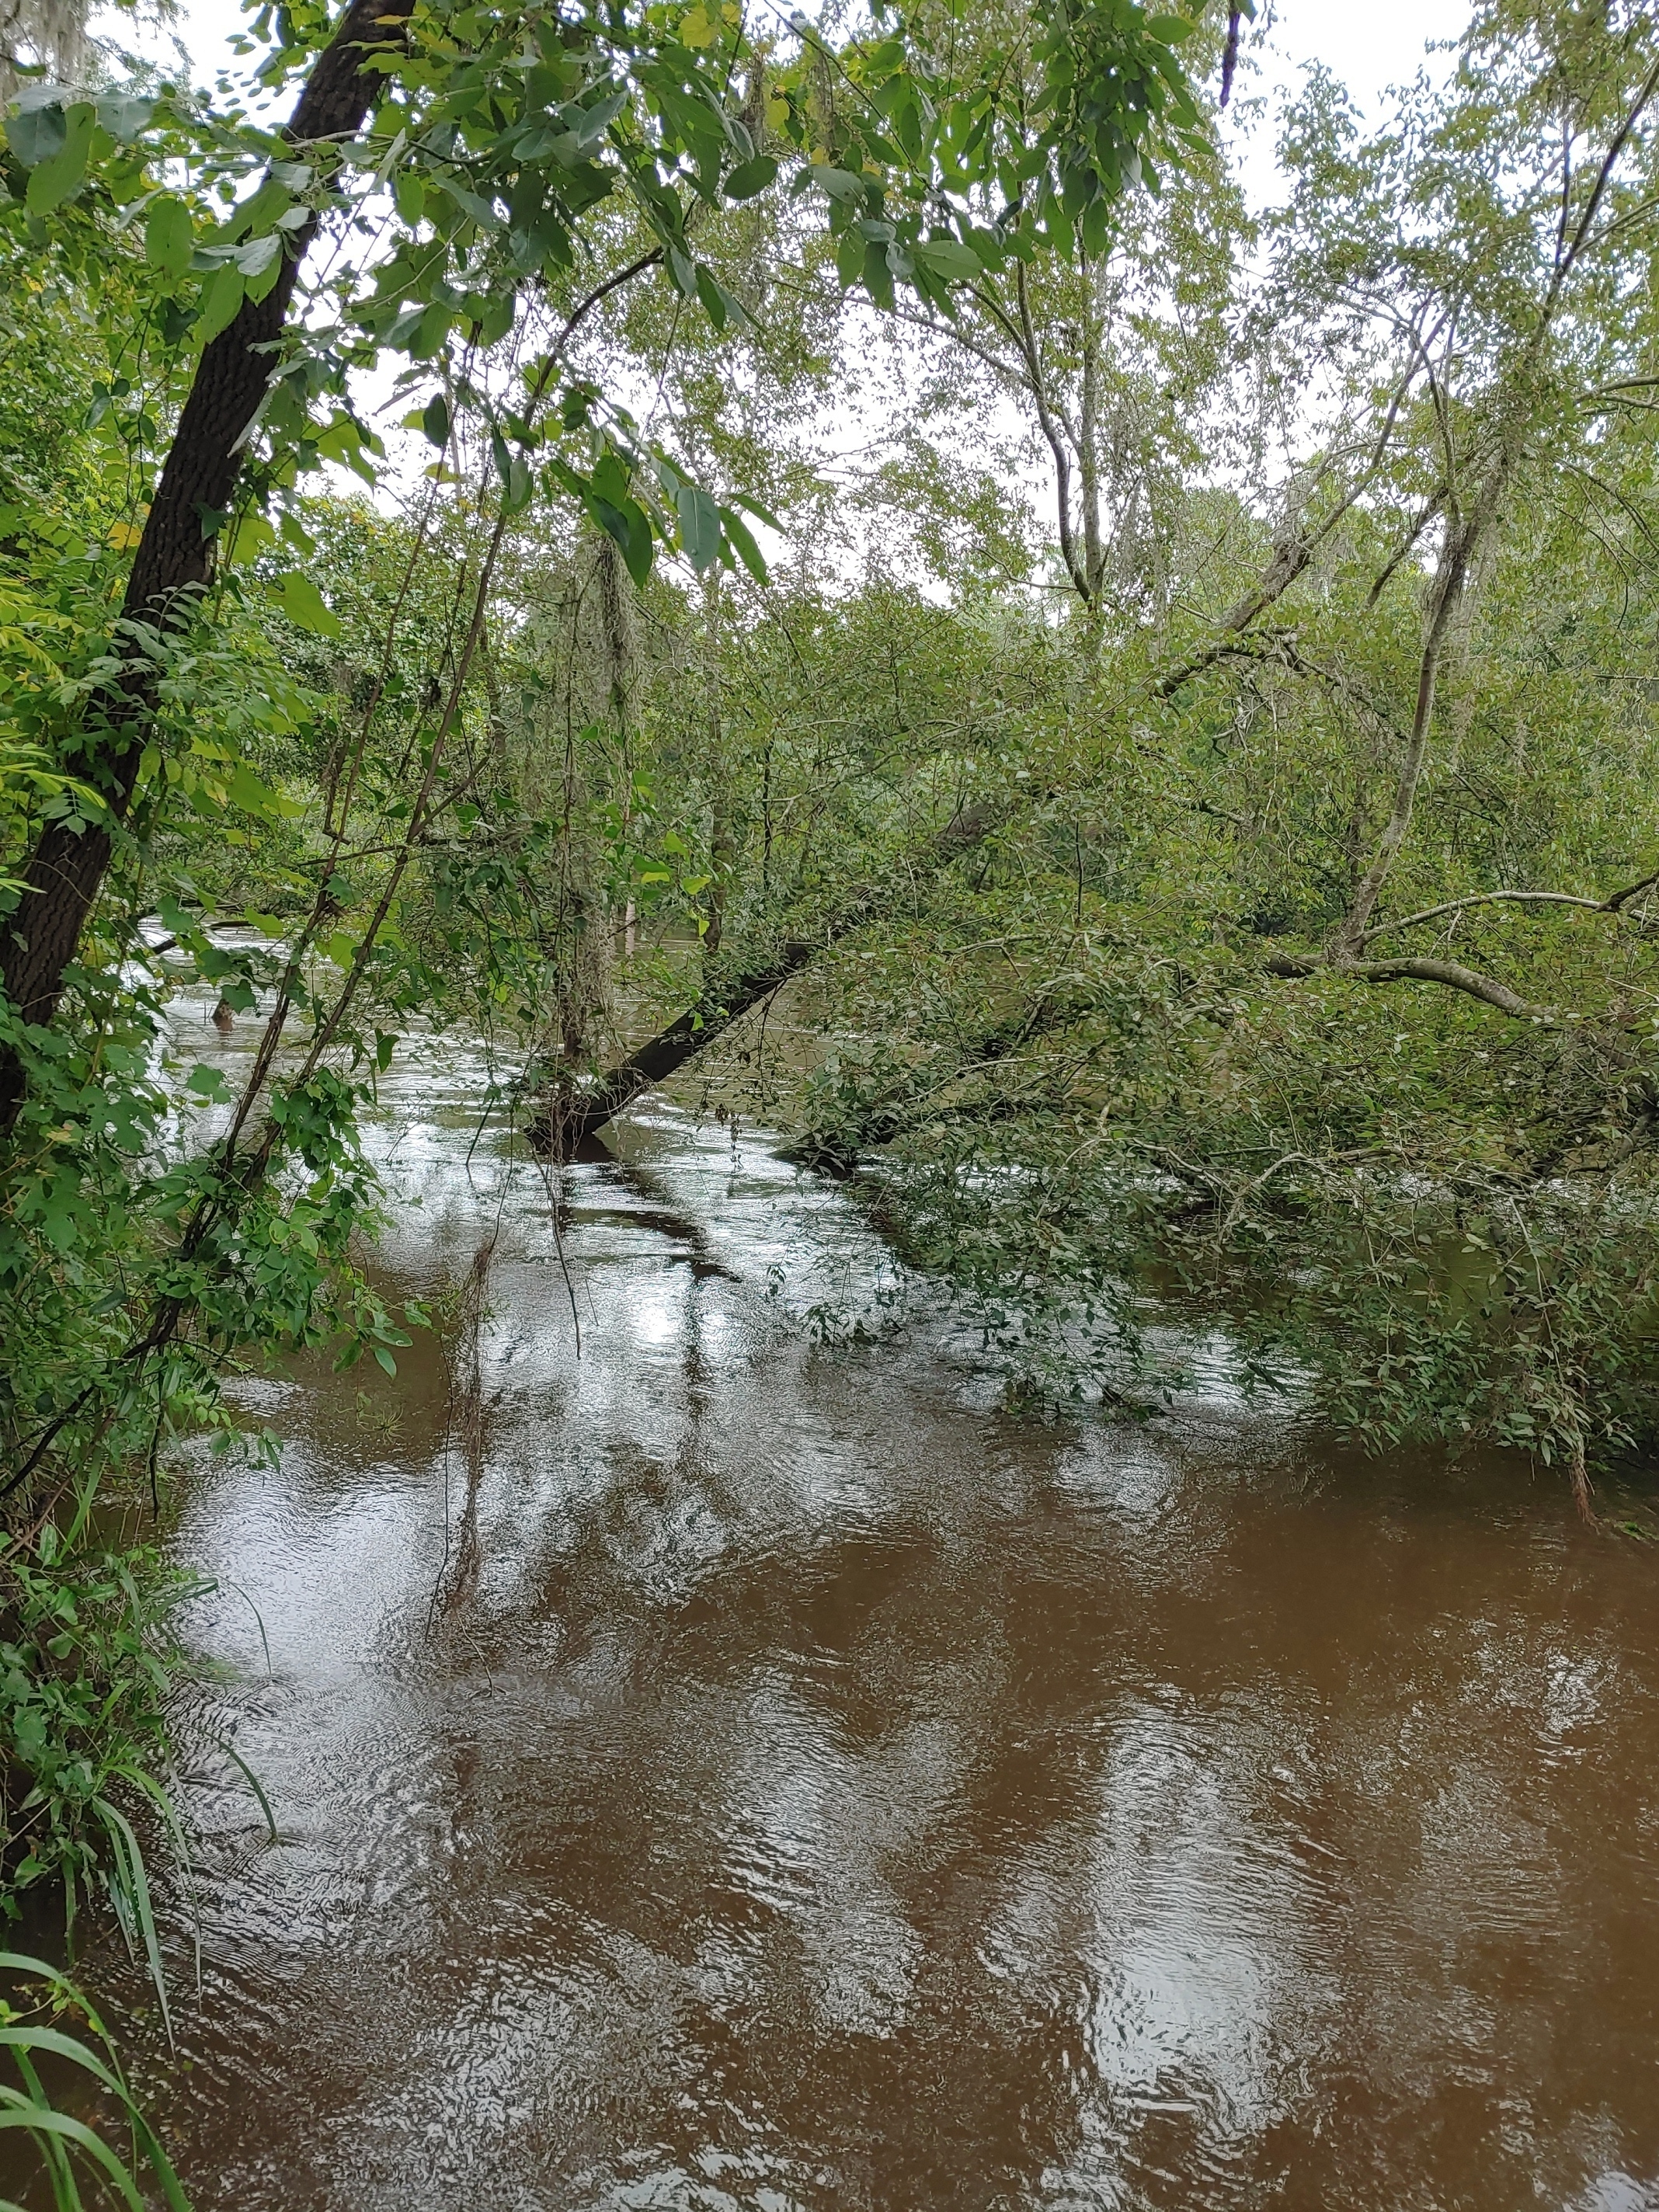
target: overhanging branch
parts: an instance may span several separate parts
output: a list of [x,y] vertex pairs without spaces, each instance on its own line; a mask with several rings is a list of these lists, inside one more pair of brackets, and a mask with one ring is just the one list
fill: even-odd
[[1556,1010],[1528,1001],[1501,981],[1449,961],[1409,957],[1370,961],[1329,961],[1316,956],[1278,955],[1264,963],[1267,974],[1290,980],[1303,980],[1321,973],[1339,975],[1371,984],[1413,981],[1432,983],[1467,994],[1510,1016],[1555,1029],[1565,1026],[1567,1018]]

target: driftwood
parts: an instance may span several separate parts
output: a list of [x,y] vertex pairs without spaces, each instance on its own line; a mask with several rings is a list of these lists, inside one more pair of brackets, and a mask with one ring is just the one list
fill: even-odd
[[962,806],[907,871],[896,866],[882,885],[869,884],[822,920],[811,933],[789,935],[763,951],[708,965],[702,990],[692,1006],[593,1084],[555,1086],[534,1115],[526,1132],[533,1149],[544,1157],[567,1160],[593,1144],[600,1130],[648,1089],[661,1084],[822,954],[890,909],[908,884],[933,875],[982,841],[1001,817],[987,805]]

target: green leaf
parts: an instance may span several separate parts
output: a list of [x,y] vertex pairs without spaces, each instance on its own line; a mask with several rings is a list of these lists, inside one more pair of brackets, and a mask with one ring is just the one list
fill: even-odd
[[98,123],[120,144],[129,143],[149,124],[157,102],[142,94],[107,93],[97,96],[96,109]]
[[278,592],[284,614],[299,627],[318,635],[331,637],[340,635],[340,622],[325,604],[316,585],[301,572],[290,571],[278,580]]
[[231,566],[244,566],[274,541],[276,533],[269,520],[256,512],[246,512],[238,517],[232,535],[228,543],[222,541],[222,557]]
[[235,264],[246,278],[257,278],[281,258],[281,234],[272,231],[251,240],[239,248],[234,256]]
[[207,1103],[228,1103],[233,1096],[222,1069],[205,1064],[198,1064],[192,1069],[186,1081],[186,1088],[193,1095]]
[[509,455],[507,471],[503,482],[503,510],[508,514],[519,513],[528,504],[534,488],[534,481],[527,461],[521,454]]
[[440,392],[428,401],[421,416],[421,426],[428,443],[441,450],[447,445],[450,431],[450,411],[447,396]]
[[775,514],[767,507],[750,495],[740,492],[733,495],[735,503],[776,532],[782,533],[784,526]]
[[945,239],[919,243],[911,249],[914,260],[948,283],[971,282],[981,274],[981,264],[978,255],[969,246],[955,240]]
[[211,277],[203,291],[201,308],[194,331],[197,344],[204,347],[228,328],[240,310],[245,295],[246,284],[243,271],[233,263],[224,265]]
[[441,180],[441,188],[459,208],[482,228],[492,231],[501,231],[507,227],[494,204],[461,185],[452,179],[447,178]]
[[625,502],[629,496],[630,481],[629,471],[614,449],[607,448],[595,463],[591,479],[591,489],[600,499],[610,501],[615,506]]
[[239,762],[233,769],[228,786],[228,794],[233,804],[259,817],[273,820],[281,818],[283,809],[278,794],[245,763]]
[[395,1377],[398,1370],[395,1358],[391,1352],[384,1346],[377,1345],[373,1348],[376,1361],[388,1376]]
[[723,540],[720,509],[702,487],[683,482],[678,489],[675,502],[679,520],[681,544],[698,574],[705,573],[719,557]]
[[823,190],[831,198],[846,204],[865,204],[869,197],[867,181],[864,176],[835,166],[813,164],[807,173],[811,181]]
[[777,161],[769,155],[759,155],[734,167],[725,178],[724,189],[728,199],[739,202],[750,198],[768,188],[775,180],[779,167]]
[[398,178],[395,188],[395,203],[399,219],[412,230],[422,219],[424,206],[425,187],[422,179],[414,172],[405,172]]
[[493,345],[512,327],[517,302],[515,294],[510,286],[490,295],[484,303],[477,319],[479,343],[487,347]]
[[616,504],[597,495],[590,495],[586,503],[592,516],[621,548],[624,562],[636,586],[642,588],[649,575],[654,555],[654,542],[648,518],[635,501],[623,496]]
[[895,303],[893,275],[885,245],[878,240],[871,240],[865,244],[862,274],[865,286],[878,306],[890,312]]
[[188,207],[178,198],[167,195],[156,200],[149,210],[145,226],[145,258],[149,266],[173,283],[188,271],[194,245],[194,227]]
[[583,105],[568,104],[562,112],[564,120],[571,125],[583,149],[596,146],[628,103],[629,94],[627,88],[617,88]]
[[452,309],[442,301],[433,301],[422,311],[412,331],[403,343],[412,358],[430,358],[440,351],[445,343],[453,317]]
[[707,268],[699,264],[695,274],[698,296],[716,331],[724,331],[727,319],[726,301],[721,288]]
[[749,573],[757,583],[765,584],[768,580],[768,569],[763,557],[752,535],[739,516],[729,508],[722,507],[720,512],[726,538]]
[[66,111],[66,135],[62,147],[32,169],[26,193],[26,207],[31,215],[46,215],[57,208],[79,188],[85,173],[96,119],[94,108],[90,102],[77,102]]
[[64,146],[68,135],[68,123],[61,97],[41,98],[44,88],[28,87],[20,94],[20,112],[9,118],[4,126],[7,141],[22,167],[31,169],[58,154]]

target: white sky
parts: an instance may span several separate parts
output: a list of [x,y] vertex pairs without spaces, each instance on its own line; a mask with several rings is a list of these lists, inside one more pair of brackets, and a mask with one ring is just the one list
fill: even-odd
[[1383,5],[1362,4],[1360,0],[1284,0],[1274,12],[1279,20],[1268,36],[1271,47],[1293,68],[1310,59],[1322,60],[1349,88],[1362,106],[1370,109],[1382,89],[1391,83],[1410,82],[1423,60],[1425,44],[1458,35],[1472,12],[1458,0],[1383,0]]
[[1252,131],[1234,139],[1251,198],[1261,205],[1274,198],[1276,115],[1285,91],[1296,88],[1306,64],[1321,61],[1347,88],[1366,122],[1379,123],[1385,112],[1382,96],[1389,86],[1409,84],[1425,64],[1437,77],[1448,68],[1446,54],[1425,55],[1426,46],[1459,35],[1473,11],[1462,0],[1382,0],[1382,4],[1362,4],[1362,0],[1280,0],[1266,30],[1248,31],[1237,93],[1248,101],[1265,94],[1267,112]]

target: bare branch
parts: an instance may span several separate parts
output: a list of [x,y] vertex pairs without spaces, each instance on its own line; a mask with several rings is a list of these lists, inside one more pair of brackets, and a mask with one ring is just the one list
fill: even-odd
[[1030,388],[1043,435],[1050,448],[1056,471],[1059,533],[1062,554],[1070,580],[1086,608],[1093,604],[1088,580],[1078,560],[1070,514],[1071,459],[1051,412],[1042,374],[1041,356],[1030,314],[1024,264],[1016,263],[1016,286],[1021,331],[1021,343],[1029,370]]
[[1377,574],[1368,593],[1366,604],[1368,611],[1376,607],[1394,575],[1410,555],[1425,530],[1440,511],[1444,502],[1443,489],[1437,489],[1420,510],[1397,550]]
[[1281,540],[1270,563],[1257,583],[1221,618],[1219,641],[1173,668],[1152,687],[1155,697],[1168,698],[1194,677],[1228,654],[1230,643],[1281,597],[1305,570],[1316,550],[1335,529],[1376,476],[1388,447],[1397,417],[1417,371],[1410,368],[1393,394],[1366,466],[1331,513],[1315,527]]
[[1583,215],[1565,254],[1559,254],[1546,305],[1544,319],[1547,323],[1564,282],[1582,252],[1618,162],[1638,120],[1659,88],[1659,62],[1656,62],[1611,143],[1601,166]]
[[1609,911],[1619,912],[1628,901],[1659,883],[1658,871],[1611,895],[1604,903]]
[[1327,971],[1376,985],[1407,981],[1434,983],[1463,993],[1509,1015],[1553,1029],[1565,1026],[1565,1018],[1557,1011],[1526,1000],[1504,983],[1451,962],[1417,957],[1334,963],[1316,956],[1279,955],[1264,963],[1267,974],[1291,980],[1301,980]]
[[894,319],[945,339],[962,348],[999,375],[1027,392],[1032,389],[1028,371],[1002,358],[951,325],[896,306],[891,312]]
[[1448,486],[1447,532],[1427,605],[1413,722],[1389,817],[1377,841],[1372,861],[1354,893],[1350,908],[1333,941],[1332,958],[1344,963],[1352,962],[1362,944],[1382,885],[1406,838],[1427,755],[1440,667],[1453,622],[1488,534],[1495,524],[1518,453],[1517,445],[1506,441],[1500,446],[1467,514],[1459,516]]
[[[1576,908],[1599,913],[1618,911],[1611,902],[1553,891],[1504,890],[1467,896],[1367,928],[1360,942],[1367,943],[1378,935],[1408,927],[1475,906],[1495,903],[1550,904]],[[1621,898],[1633,894],[1628,892],[1619,895]]]

